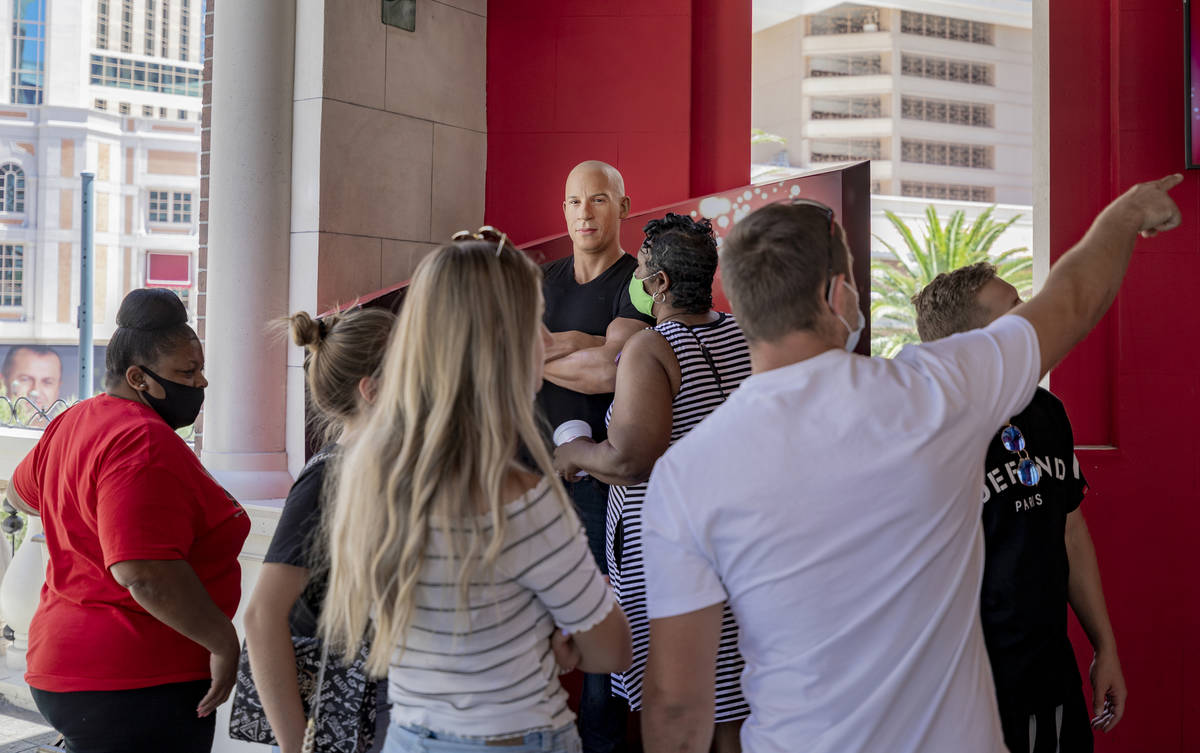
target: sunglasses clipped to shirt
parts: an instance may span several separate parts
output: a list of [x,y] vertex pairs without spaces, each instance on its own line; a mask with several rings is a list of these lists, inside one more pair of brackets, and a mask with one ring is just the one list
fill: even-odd
[[1029,487],[1036,486],[1040,479],[1040,471],[1034,461],[1029,457],[1024,436],[1018,428],[1010,423],[1003,427],[1000,434],[1002,444],[1006,450],[1017,454],[1020,459],[1017,468],[1017,478],[1024,485]]

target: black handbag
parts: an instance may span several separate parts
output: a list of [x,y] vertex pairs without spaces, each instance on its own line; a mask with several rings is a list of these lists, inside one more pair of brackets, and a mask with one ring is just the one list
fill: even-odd
[[[305,751],[348,753],[366,753],[373,743],[376,723],[378,682],[367,675],[365,665],[370,649],[369,641],[362,642],[349,665],[339,661],[328,662],[327,652],[319,638],[292,636],[299,686],[309,724],[305,734]],[[247,649],[243,642],[230,717],[229,734],[232,739],[272,745],[277,744],[252,677]]]

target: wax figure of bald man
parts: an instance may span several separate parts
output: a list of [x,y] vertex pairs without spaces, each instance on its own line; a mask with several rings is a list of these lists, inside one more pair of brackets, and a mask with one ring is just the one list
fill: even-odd
[[[652,318],[634,308],[628,289],[638,260],[622,250],[620,243],[620,222],[629,215],[630,203],[621,174],[612,166],[598,161],[585,161],[572,169],[566,180],[563,207],[567,230],[573,243],[573,255],[544,265],[545,324],[552,334],[553,344],[546,350],[545,381],[537,399],[552,427],[573,419],[587,420],[596,441],[606,438],[605,413],[612,400],[616,371],[616,359],[629,336],[654,323]],[[585,753],[605,753],[624,749],[627,708],[623,699],[612,697],[610,675],[585,675],[579,722]],[[566,487],[583,522],[593,556],[603,572],[607,569],[604,549],[608,486],[592,477],[566,481]]]

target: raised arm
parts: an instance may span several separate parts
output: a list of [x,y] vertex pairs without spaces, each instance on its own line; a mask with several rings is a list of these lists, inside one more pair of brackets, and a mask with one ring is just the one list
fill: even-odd
[[1042,290],[1029,301],[1013,309],[1012,313],[1023,317],[1032,323],[1038,336],[1041,360],[1040,373],[1044,375],[1090,332],[1110,306],[1120,286],[1138,235],[1149,237],[1178,226],[1181,220],[1180,212],[1166,192],[1182,181],[1182,175],[1174,174],[1153,182],[1138,184],[1107,206],[1097,217],[1084,237],[1054,265]]
[[613,320],[607,328],[602,345],[586,348],[547,362],[544,371],[545,379],[561,387],[585,394],[601,394],[614,392],[616,376],[616,360],[626,342],[634,334],[647,326],[640,320],[621,317]]
[[109,569],[117,583],[128,590],[135,601],[154,617],[209,651],[212,680],[209,690],[196,709],[199,716],[207,716],[229,697],[234,685],[240,649],[236,631],[232,623],[212,600],[189,563],[183,560],[130,560],[114,563]]
[[1093,692],[1093,726],[1107,732],[1117,725],[1124,713],[1127,692],[1119,659],[1113,630],[1105,601],[1095,549],[1081,510],[1077,509],[1067,515],[1065,539],[1069,565],[1068,602],[1088,637],[1095,654],[1090,670],[1090,680]]
[[709,750],[712,737],[715,696],[715,669],[720,640],[723,606],[723,601],[699,610],[671,617],[650,620],[650,647],[643,687],[642,734],[646,753],[704,753]]
[[[630,338],[622,354],[617,372],[612,419],[608,428],[608,439],[600,444],[582,437],[556,448],[555,467],[568,479],[581,469],[607,484],[629,485],[647,481],[656,461],[669,447],[672,428],[672,404],[679,380],[678,363],[667,341],[658,332],[642,331]],[[673,383],[670,368],[673,363],[676,374]]]

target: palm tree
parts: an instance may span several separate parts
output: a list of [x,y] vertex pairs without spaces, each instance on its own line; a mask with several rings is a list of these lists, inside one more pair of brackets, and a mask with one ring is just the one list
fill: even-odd
[[920,242],[904,221],[890,210],[884,213],[905,243],[898,249],[876,235],[876,239],[890,252],[891,259],[873,259],[871,265],[871,284],[872,354],[892,358],[905,344],[917,342],[916,315],[910,299],[939,274],[981,261],[989,261],[995,265],[999,276],[1014,286],[1023,298],[1028,298],[1032,289],[1032,258],[1027,247],[1012,248],[994,255],[990,252],[996,241],[1021,215],[1002,222],[992,218],[994,206],[986,209],[969,225],[962,210],[955,211],[943,225],[934,207],[926,207],[926,226]]

